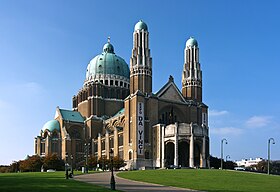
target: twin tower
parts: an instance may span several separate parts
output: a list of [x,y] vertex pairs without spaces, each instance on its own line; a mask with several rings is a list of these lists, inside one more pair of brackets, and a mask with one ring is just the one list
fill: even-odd
[[[133,44],[132,55],[130,59],[130,93],[132,94],[139,90],[144,93],[152,93],[152,60],[149,47],[149,34],[147,25],[141,20],[135,25],[133,36]],[[200,68],[199,57],[199,50],[197,40],[191,37],[186,43],[185,51],[184,65],[182,77],[182,94],[186,99],[195,101],[202,102],[202,72]]]

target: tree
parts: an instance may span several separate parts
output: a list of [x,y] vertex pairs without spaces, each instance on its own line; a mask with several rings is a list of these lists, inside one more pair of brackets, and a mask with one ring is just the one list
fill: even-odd
[[237,168],[237,164],[235,162],[231,161],[226,161],[224,164],[224,168],[227,169],[232,169],[233,170],[236,166]]
[[[219,169],[221,166],[221,158],[210,156],[210,167],[212,167],[216,169]],[[223,159],[223,168],[226,169],[235,169],[233,168],[237,166],[237,164],[235,162],[231,161],[224,161]]]
[[267,172],[267,161],[264,160],[257,163],[259,164],[255,165],[254,164],[255,169],[259,172]]
[[122,167],[126,166],[126,164],[123,159],[117,156],[116,155],[113,159],[113,167],[117,170],[118,170]]
[[212,167],[216,169],[219,169],[221,165],[221,159],[216,157],[210,156],[210,165],[211,169]]
[[100,168],[101,167],[103,171],[107,168],[109,167],[110,162],[109,158],[108,160],[106,156],[104,156],[100,158],[99,158],[98,162]]
[[19,167],[22,172],[26,172],[33,171],[31,172],[39,171],[41,170],[41,166],[43,165],[42,159],[41,157],[37,155],[32,155],[34,156],[26,156],[28,157],[24,160],[19,161]]
[[271,164],[271,173],[278,174],[279,176],[280,172],[280,161],[273,161]]
[[90,169],[94,169],[93,168],[97,167],[98,162],[97,157],[96,157],[92,155],[91,155],[88,160],[88,165]]
[[[280,174],[280,161],[272,161],[270,164],[270,173],[275,174]],[[268,162],[266,160],[262,160],[264,161],[260,161],[257,165],[254,166],[257,171],[260,172],[266,173],[268,168],[268,166],[267,168]]]
[[12,164],[10,164],[9,168],[9,172],[18,172],[20,170],[19,167],[19,162],[15,161],[14,160]]
[[44,170],[51,169],[53,169],[59,171],[64,170],[64,161],[59,157],[57,157],[59,156],[55,153],[48,155],[44,158],[43,163]]
[[0,173],[6,173],[10,172],[10,166],[2,165],[0,165]]

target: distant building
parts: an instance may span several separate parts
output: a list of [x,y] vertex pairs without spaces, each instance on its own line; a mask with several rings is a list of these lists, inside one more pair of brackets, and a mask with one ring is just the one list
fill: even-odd
[[258,158],[254,159],[250,158],[251,159],[243,159],[240,161],[236,161],[237,166],[240,167],[250,167],[254,165],[256,165],[260,162],[264,160],[263,158]]
[[[70,162],[70,156],[75,164],[84,163],[86,153],[100,158],[104,157],[109,158],[109,151],[113,150],[114,155],[122,158],[126,161],[128,169],[157,168],[169,166],[196,167],[209,167],[209,152],[208,107],[202,100],[202,72],[199,60],[199,49],[197,40],[192,37],[186,41],[184,52],[184,61],[182,73],[182,89],[180,92],[171,75],[166,84],[156,93],[152,93],[152,59],[149,44],[149,37],[148,26],[143,21],[139,21],[134,27],[133,38],[133,45],[129,68],[125,60],[115,54],[115,50],[109,39],[103,48],[103,52],[95,57],[90,61],[86,70],[86,77],[82,87],[72,99],[73,109],[67,110],[57,107],[54,120],[48,121],[41,130],[40,135],[35,138],[35,153],[42,156],[52,153],[56,153],[65,160]],[[174,63],[168,67],[175,67]],[[162,46],[166,46],[162,40]]]

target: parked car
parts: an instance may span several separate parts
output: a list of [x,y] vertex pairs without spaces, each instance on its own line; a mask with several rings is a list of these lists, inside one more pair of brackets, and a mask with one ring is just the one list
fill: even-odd
[[182,168],[175,165],[168,165],[167,167],[166,165],[166,169],[179,169]]

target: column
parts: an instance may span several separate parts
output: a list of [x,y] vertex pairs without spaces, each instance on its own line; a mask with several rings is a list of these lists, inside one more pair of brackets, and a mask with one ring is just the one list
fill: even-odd
[[39,137],[37,137],[36,141],[37,139],[37,147],[36,145],[37,149],[37,155],[39,155],[40,157],[41,153],[41,138]]
[[177,166],[178,166],[178,139],[177,132],[178,126],[176,126],[176,123],[174,128],[175,130],[174,129],[175,133],[175,137],[174,141],[175,139],[174,145],[175,149],[174,150],[174,165]]
[[[193,133],[191,133],[190,142],[190,167],[194,167],[194,159],[193,154],[194,156],[193,151],[194,153],[193,146],[194,144]],[[191,128],[192,130],[192,127]]]
[[176,137],[174,144],[174,149],[175,147],[174,152],[174,165],[177,166],[178,166],[178,141]]
[[161,167],[164,168],[165,166],[165,144],[164,137],[165,133],[164,135],[165,132],[164,131],[165,127],[163,125],[160,129],[161,135],[161,141],[160,141],[162,146],[161,155]]
[[110,157],[109,152],[110,152],[109,141],[109,134],[107,130],[106,129],[105,138],[105,150],[107,159]]
[[102,156],[101,142],[101,135],[99,132],[98,137],[98,158],[101,158]]

